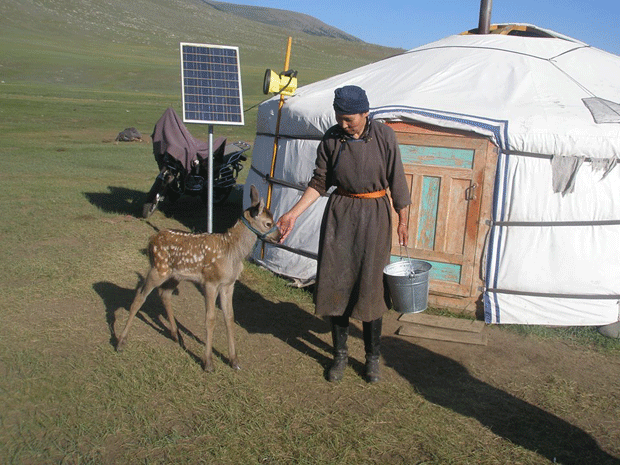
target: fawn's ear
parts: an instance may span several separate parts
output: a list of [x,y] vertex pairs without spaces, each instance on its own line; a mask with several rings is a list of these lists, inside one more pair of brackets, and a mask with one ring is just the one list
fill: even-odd
[[263,199],[260,199],[259,204],[255,206],[254,205],[252,206],[248,209],[250,214],[252,218],[255,218],[262,214],[265,208],[265,205]]
[[256,207],[259,203],[259,194],[257,188],[253,185],[251,185],[250,192],[251,205],[252,207]]

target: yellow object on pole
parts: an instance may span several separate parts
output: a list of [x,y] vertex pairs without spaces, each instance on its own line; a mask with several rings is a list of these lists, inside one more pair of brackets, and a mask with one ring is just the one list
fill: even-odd
[[[270,172],[270,177],[274,176],[277,157],[278,144],[279,140],[279,130],[281,118],[281,111],[284,104],[284,95],[281,94],[280,97],[277,118],[275,132],[272,160]],[[290,56],[291,51],[292,37],[288,37],[284,68],[286,70],[289,68]],[[266,205],[269,209],[271,205],[272,195],[272,189],[273,185],[270,180],[268,187],[268,191]]]
[[[284,104],[284,95],[281,94],[280,97],[277,118],[275,132],[271,167],[270,172],[270,179],[274,177],[277,156],[279,137],[279,131],[281,116],[281,111]],[[288,70],[289,68],[292,41],[292,37],[288,37],[287,46],[285,57],[284,70]],[[268,190],[266,204],[267,208],[271,208],[273,183],[269,179],[268,184]],[[264,258],[264,243],[262,243],[261,258]]]
[[290,70],[285,71],[279,75],[271,69],[267,69],[265,75],[263,83],[263,93],[267,94],[271,93],[290,96],[294,95],[297,85],[296,71]]

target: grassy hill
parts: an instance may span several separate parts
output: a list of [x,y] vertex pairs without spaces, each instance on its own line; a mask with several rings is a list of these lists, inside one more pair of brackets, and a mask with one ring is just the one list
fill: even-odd
[[[278,70],[283,67],[287,38],[293,37],[290,66],[299,72],[298,79],[301,86],[394,54],[397,50],[364,43],[351,37],[339,38],[331,37],[345,34],[310,17],[280,10],[269,9],[269,23],[275,23],[280,17],[283,27],[259,21],[266,16],[259,14],[252,19],[251,9],[244,9],[246,17],[240,16],[231,4],[193,0],[112,0],[104,2],[65,0],[38,2],[30,0],[4,0],[0,6],[0,15],[3,19],[0,31],[0,77],[2,93],[16,99],[36,95],[36,100],[55,97],[108,102],[131,107],[130,111],[141,116],[133,122],[127,114],[109,115],[97,124],[120,130],[133,125],[141,130],[149,130],[168,104],[180,110],[180,90],[179,41],[239,46],[245,107],[250,108],[266,98],[262,93],[262,80],[266,67]],[[254,131],[256,110],[246,113],[246,127],[234,129],[247,140]],[[229,128],[222,128],[223,133],[231,132]]]
[[322,22],[311,16],[285,10],[262,7],[256,7],[231,3],[210,1],[204,0],[205,3],[219,10],[234,14],[240,17],[294,31],[301,32],[313,35],[344,39],[361,43],[360,39]]
[[[5,464],[357,464],[617,464],[620,456],[619,340],[603,337],[593,328],[560,328],[546,341],[524,328],[521,335],[490,326],[487,346],[420,341],[395,334],[401,323],[392,311],[384,319],[382,383],[367,386],[361,377],[364,357],[361,324],[353,320],[350,335],[350,365],[342,382],[335,386],[323,378],[331,357],[331,338],[327,322],[313,314],[312,294],[250,263],[234,289],[236,338],[243,370],[228,368],[224,322],[219,311],[214,346],[216,373],[206,375],[199,364],[205,341],[204,299],[192,283],[183,283],[172,301],[184,345],[173,343],[160,298],[153,294],[137,316],[126,352],[114,352],[116,336],[123,328],[137,285],[143,281],[147,265],[144,246],[155,229],[206,230],[207,209],[199,199],[189,196],[146,220],[141,217],[142,205],[158,171],[149,143],[112,143],[119,131],[133,125],[147,136],[168,104],[180,110],[179,41],[239,45],[246,109],[261,101],[264,69],[282,67],[287,36],[293,37],[291,66],[298,70],[301,85],[389,56],[397,51],[346,39],[299,32],[315,23],[300,16],[282,28],[225,11],[196,0],[1,0],[0,7],[0,240],[3,252],[0,256],[0,394],[0,463]],[[224,231],[240,214],[240,190],[214,213],[214,231]],[[245,127],[215,127],[215,134],[254,141],[256,109],[247,111]],[[189,126],[196,138],[207,134],[204,124]]]

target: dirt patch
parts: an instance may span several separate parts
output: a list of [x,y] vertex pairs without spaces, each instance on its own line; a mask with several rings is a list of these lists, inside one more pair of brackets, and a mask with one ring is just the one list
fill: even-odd
[[[496,326],[486,326],[487,346],[460,344],[398,335],[399,314],[392,311],[385,315],[382,343],[382,383],[404,389],[412,388],[419,396],[420,408],[439,407],[483,437],[471,439],[483,451],[485,442],[501,438],[509,443],[553,462],[556,456],[564,457],[563,463],[620,463],[620,359],[616,353],[604,353],[567,342],[520,335]],[[340,406],[341,410],[362,416],[381,411],[383,405],[394,401],[380,387],[368,389],[361,377],[364,359],[361,324],[353,320],[350,341],[351,362],[345,376],[356,381],[355,391],[362,393],[363,403],[355,396],[348,397],[325,380],[325,371],[331,361],[331,338],[328,322],[314,316],[311,301],[282,301],[268,294],[256,270],[248,267],[235,288],[234,301],[238,348],[241,366],[260,378],[261,393],[301,405]],[[112,354],[116,339],[127,319],[127,310],[135,294],[135,288],[146,268],[146,261],[126,282],[93,282],[91,295],[83,300],[76,297],[42,302],[35,309],[16,307],[0,335],[7,344],[38,349],[50,363],[84,353],[94,369],[101,351]],[[204,302],[201,294],[192,283],[182,283],[173,303],[190,362],[199,365],[204,341]],[[160,298],[154,292],[142,308],[130,334],[130,345],[146,341],[162,348],[181,350],[171,339]],[[191,201],[178,204],[171,217],[161,215],[156,219],[163,224],[174,221],[192,230],[203,231],[206,225],[189,219],[203,216],[198,203]],[[230,204],[222,208],[215,231],[226,229],[238,216],[241,191],[234,191]],[[227,358],[224,325],[219,312],[214,346],[221,371]],[[433,457],[433,451],[424,452],[424,439],[407,445],[413,449],[402,453],[404,457]],[[109,221],[115,226],[140,227],[142,222],[123,213]],[[123,440],[115,433],[106,436],[111,448]],[[376,463],[400,463],[393,456],[376,457]],[[27,360],[19,363],[35,372],[39,366]],[[217,371],[215,380],[226,380],[229,373]],[[119,357],[118,366],[129,363]],[[0,363],[0,373],[8,369]]]
[[[398,382],[405,380],[428,401],[456,412],[480,423],[486,428],[516,444],[553,459],[557,451],[548,449],[540,440],[541,435],[557,436],[557,448],[567,450],[572,448],[597,451],[590,455],[601,463],[619,463],[601,451],[599,456],[599,447],[616,457],[620,456],[620,361],[615,355],[605,355],[593,350],[561,341],[522,336],[496,326],[485,326],[488,342],[487,346],[460,344],[397,335],[397,330],[403,324],[397,318],[401,315],[391,310],[385,317],[382,342],[383,377],[386,382]],[[264,344],[264,337],[274,337],[286,343],[279,354],[281,363],[287,364],[286,352],[310,354],[325,369],[331,361],[331,339],[328,323],[314,316],[311,308],[301,308],[295,304],[269,301],[253,290],[253,283],[245,277],[238,288],[235,300],[238,308],[251,303],[252,312],[237,311],[237,321],[248,332],[263,335],[247,349],[256,358],[268,359],[274,356],[270,347]],[[350,341],[351,364],[361,379],[364,359],[361,324],[354,321]],[[297,380],[291,380],[290,389],[295,391]],[[294,371],[294,361],[289,368]]]
[[[562,451],[587,451],[564,456],[562,463],[620,463],[620,362],[617,357],[560,341],[524,336],[493,326],[485,327],[489,343],[485,346],[460,344],[397,335],[399,314],[392,311],[385,315],[382,343],[383,384],[410,385],[421,397],[421,410],[425,401],[457,414],[468,425],[473,424],[520,447],[553,461]],[[269,374],[276,366],[279,372],[269,387],[269,376],[261,377],[261,389],[271,396],[280,396],[290,402],[293,397],[305,404],[326,405],[349,402],[345,410],[352,413],[380,411],[383,403],[391,401],[379,390],[376,395],[365,394],[363,404],[352,398],[339,399],[340,393],[323,378],[331,359],[331,336],[327,322],[315,316],[309,300],[301,303],[281,301],[259,292],[260,282],[254,269],[244,271],[235,291],[234,300],[237,329],[237,343],[242,367],[256,373]],[[87,300],[73,299],[45,302],[34,312],[16,312],[11,328],[1,332],[12,337],[29,334],[33,345],[45,344],[44,354],[51,360],[77,353],[95,353],[104,346],[113,351],[115,337],[124,325],[135,288],[109,283],[98,283],[93,286],[97,294]],[[172,305],[179,309],[177,318],[190,360],[199,366],[204,340],[204,315],[202,295],[191,283],[182,283]],[[130,344],[147,341],[173,348],[160,299],[153,293],[139,314],[130,337]],[[351,361],[345,377],[358,380],[361,391],[365,387],[362,377],[364,355],[360,322],[352,321],[350,344]],[[220,362],[226,362],[226,342],[223,322],[218,314],[215,347]],[[219,363],[217,370],[228,369]],[[308,380],[308,368],[314,377]],[[217,371],[218,378],[227,374]],[[555,438],[549,446],[549,435]]]

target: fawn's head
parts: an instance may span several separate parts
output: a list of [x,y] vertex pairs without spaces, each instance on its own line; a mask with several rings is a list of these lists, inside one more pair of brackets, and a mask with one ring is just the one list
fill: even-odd
[[259,195],[258,191],[254,185],[251,185],[250,193],[251,203],[250,207],[246,210],[242,216],[242,220],[248,228],[254,232],[259,238],[268,242],[277,243],[282,236],[276,224],[270,211],[266,208],[263,200]]

